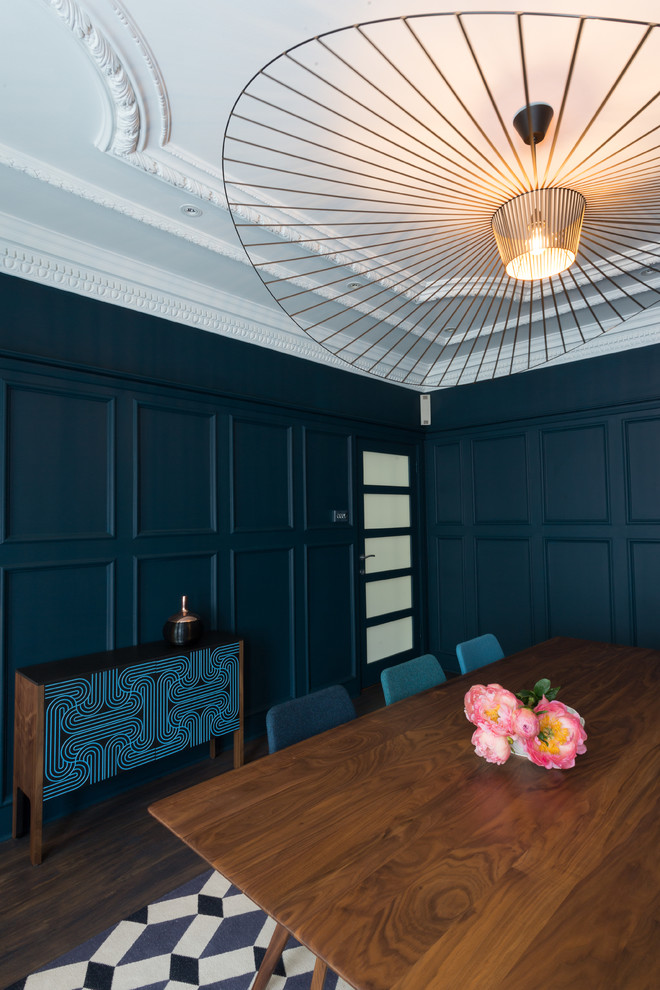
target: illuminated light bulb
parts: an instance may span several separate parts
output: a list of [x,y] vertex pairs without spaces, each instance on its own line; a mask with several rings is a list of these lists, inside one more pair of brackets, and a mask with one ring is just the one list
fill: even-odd
[[586,203],[582,195],[573,190],[561,188],[549,188],[529,192],[503,204],[493,216],[492,227],[499,252],[507,274],[513,278],[521,280],[534,280],[553,276],[569,268],[576,258]]
[[546,243],[542,232],[537,229],[531,236],[529,242],[529,253],[536,255],[542,255],[546,249]]

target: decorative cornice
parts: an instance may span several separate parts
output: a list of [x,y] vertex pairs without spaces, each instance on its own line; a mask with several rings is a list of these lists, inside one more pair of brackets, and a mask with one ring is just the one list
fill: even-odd
[[[147,143],[146,123],[141,116],[137,97],[129,76],[117,52],[104,34],[75,0],[43,0],[67,25],[91,58],[105,84],[113,115],[112,125],[105,130],[112,135],[98,147],[146,173],[156,177],[191,196],[225,211],[228,207],[221,173],[198,161],[191,161],[177,146],[167,146],[167,155],[178,159],[198,172],[206,173],[212,182],[205,182],[144,150]],[[5,154],[4,159],[0,147],[0,161],[75,194],[177,235],[212,250],[219,250],[212,242],[196,236],[186,229],[154,219],[154,214],[140,213],[124,203],[109,201],[107,193],[94,193],[91,186],[69,177],[64,182],[56,174],[56,170],[41,165],[29,166],[20,155]],[[161,146],[168,145],[171,128],[171,116],[168,95],[160,69],[147,43],[120,0],[111,0],[112,9],[139,49],[152,79],[159,103],[161,124]],[[234,213],[247,222],[263,226],[267,220],[257,202],[251,207],[234,208]],[[298,235],[287,225],[279,226],[268,223],[270,231],[284,240],[296,242]],[[350,268],[358,275],[365,275],[364,265],[355,264],[349,257],[340,256],[334,259]],[[236,260],[247,261],[244,253],[238,248],[233,256]],[[314,287],[323,296],[329,296],[328,291]],[[323,249],[313,246],[314,253],[324,254]]]
[[[203,165],[187,161],[176,148],[167,151],[219,181],[215,187],[176,169],[143,150],[147,143],[147,122],[141,117],[138,100],[132,82],[117,52],[104,34],[75,0],[42,0],[59,15],[88,53],[106,86],[113,114],[110,140],[98,145],[101,151],[107,152],[187,193],[224,210],[228,209],[220,175],[214,176],[213,172]],[[160,142],[162,147],[168,143],[171,130],[171,115],[168,95],[163,78],[153,53],[135,23],[119,0],[112,0],[113,10],[138,47],[152,79],[159,103],[161,127]]]
[[269,326],[232,315],[208,305],[198,305],[183,297],[149,289],[125,279],[113,278],[97,271],[57,259],[44,253],[36,253],[0,240],[0,270],[32,281],[36,281],[82,295],[91,296],[106,302],[272,349],[298,357],[346,370],[346,364],[300,333],[294,324],[288,332],[279,326]]
[[[217,184],[207,183],[162,161],[144,150],[147,143],[146,123],[140,115],[139,104],[133,85],[119,55],[103,32],[92,22],[90,17],[75,0],[41,0],[59,15],[88,53],[105,84],[114,115],[111,139],[99,149],[113,154],[142,171],[155,176],[190,195],[224,210],[228,210],[221,172],[198,160],[193,161],[175,145],[169,145],[171,129],[171,111],[165,83],[153,53],[133,20],[119,0],[111,0],[112,9],[139,49],[153,82],[160,109],[161,131],[160,142],[170,156],[179,160],[196,171],[207,174]],[[236,212],[248,222],[263,223],[264,219],[257,202],[254,208],[247,207]],[[273,227],[272,230],[284,239],[297,240],[287,227]]]
[[129,32],[140,51],[146,64],[157,94],[160,112],[160,121],[161,125],[160,144],[164,145],[169,142],[171,131],[171,111],[169,98],[163,77],[157,62],[150,47],[129,13],[125,9],[124,4],[116,0],[109,0],[118,18]]
[[[0,267],[11,274],[50,284],[206,330],[242,339],[346,370],[349,366],[297,329],[283,314],[275,316],[270,327],[224,310],[223,305],[234,297],[218,291],[217,302],[194,303],[196,286],[190,283],[189,294],[165,293],[150,284],[149,276],[141,282],[116,274],[111,264],[104,271],[94,268],[95,258],[86,266],[61,260],[56,244],[52,256],[42,253],[43,240],[35,239],[4,247],[0,239]],[[84,48],[105,83],[113,115],[111,135],[102,150],[190,195],[223,210],[228,208],[219,175],[202,163],[190,161],[180,149],[169,145],[162,160],[145,151],[147,122],[129,75],[112,45],[76,0],[42,0],[61,18]],[[250,264],[243,249],[170,220],[164,216],[111,195],[106,190],[0,145],[0,162],[75,195],[235,261]],[[660,341],[660,330],[650,311],[579,347],[550,359],[553,365]],[[161,146],[169,143],[171,120],[166,87],[155,58],[121,0],[108,0],[109,5],[140,51],[157,94],[160,110]],[[263,214],[257,195],[252,204],[232,210],[237,217],[262,226],[267,223],[270,231],[284,240],[296,241],[299,236],[292,227],[278,224],[277,213]],[[322,298],[333,298],[331,291],[301,274],[293,278],[274,263],[267,267],[302,288],[311,289]],[[335,251],[332,257],[368,281],[367,267]],[[170,165],[166,156],[182,160],[196,172],[205,172],[212,181],[207,183]],[[358,359],[351,369],[358,374],[366,373],[368,366]],[[321,256],[330,250],[326,245],[305,245]],[[39,243],[39,253],[33,253],[24,244]],[[245,300],[236,300],[237,308],[250,306]],[[446,377],[442,386],[455,384],[452,376]],[[634,286],[627,294],[634,295],[644,287]],[[409,380],[403,386],[421,390]],[[286,214],[295,219],[294,210]],[[398,380],[395,372],[389,380]]]
[[[272,349],[343,370],[349,370],[347,364],[334,356],[295,329],[285,330],[280,326],[268,325],[233,315],[213,306],[196,304],[180,295],[169,294],[88,268],[39,252],[33,252],[0,239],[0,270],[12,275],[39,282],[82,295],[91,296],[112,304]],[[576,349],[552,358],[545,367],[629,349],[660,343],[660,305]],[[442,388],[454,386],[460,377],[459,373],[444,378]],[[430,387],[397,382],[404,388],[428,392]],[[358,363],[353,369],[354,373],[364,375]]]
[[[204,235],[198,229],[171,221],[159,214],[142,207],[138,209],[134,203],[111,197],[108,191],[27,155],[19,153],[0,143],[0,164],[8,167],[100,206],[109,209],[168,234],[178,237],[190,243],[247,266],[252,266],[243,247]],[[198,183],[186,176],[138,152],[124,159],[140,161],[145,169],[192,195],[226,209],[226,203],[218,201],[212,189],[202,189]],[[332,289],[322,286],[315,286],[310,279],[298,275],[294,281],[297,286],[313,288],[321,298],[332,298]],[[256,210],[247,209],[241,212],[251,222],[260,223],[260,215]],[[289,319],[283,312],[283,318],[288,325]],[[345,366],[344,362],[338,361],[338,366]],[[288,234],[287,228],[283,228],[283,234]]]
[[191,243],[245,264],[249,263],[242,248],[222,240],[204,235],[197,230],[172,221],[155,212],[142,207],[138,209],[134,203],[111,196],[108,191],[91,183],[85,182],[65,171],[58,169],[30,156],[18,152],[0,143],[0,165],[4,165],[76,196],[117,212],[162,231],[179,237]]
[[123,160],[151,175],[156,176],[176,188],[183,190],[189,195],[211,204],[227,212],[228,208],[224,191],[200,181],[145,152],[134,152],[123,156]]
[[551,356],[546,366],[553,366],[587,358],[660,343],[660,302],[644,311],[594,338],[580,347]]
[[189,153],[185,151],[172,142],[168,142],[166,149],[167,153],[173,157],[183,162],[188,166],[192,166],[196,171],[204,174],[217,183],[216,190],[222,189],[222,201],[225,209],[228,209],[223,186],[223,175],[222,168],[215,168],[205,160],[191,157]]
[[124,156],[136,152],[140,131],[140,116],[138,104],[133,87],[124,67],[104,35],[94,26],[86,12],[73,0],[42,0],[60,16],[83,45],[105,81],[115,112],[115,124],[109,146],[103,149],[120,156]]

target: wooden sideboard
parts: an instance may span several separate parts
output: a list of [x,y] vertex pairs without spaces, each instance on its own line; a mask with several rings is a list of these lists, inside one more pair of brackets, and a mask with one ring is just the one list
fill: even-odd
[[163,641],[30,666],[16,671],[15,696],[13,809],[13,836],[24,835],[29,825],[31,862],[35,865],[42,861],[43,801],[205,742],[210,742],[210,757],[216,756],[219,737],[232,731],[234,739],[234,768],[243,765],[243,640],[209,633],[192,645],[178,648]]

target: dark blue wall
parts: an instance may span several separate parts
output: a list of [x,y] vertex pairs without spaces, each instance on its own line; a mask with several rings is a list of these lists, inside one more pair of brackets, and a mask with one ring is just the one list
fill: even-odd
[[[0,836],[9,834],[14,669],[19,666],[157,639],[184,592],[210,626],[245,635],[248,651],[247,689],[248,731],[261,731],[265,708],[278,700],[339,681],[358,691],[356,452],[359,439],[424,444],[425,454],[427,573],[420,613],[429,620],[422,639],[448,669],[455,668],[455,643],[484,631],[495,631],[507,653],[558,633],[660,647],[660,347],[654,347],[439,392],[432,396],[433,427],[420,429],[417,393],[8,276],[0,276],[0,381],[4,427],[0,434],[3,509],[0,519],[2,798]],[[50,817],[148,778],[153,766],[48,803]],[[330,524],[331,509],[349,507],[352,524]],[[174,757],[157,768],[164,773],[175,764]]]
[[[9,834],[12,770],[13,678],[16,667],[160,639],[164,620],[179,608],[182,593],[208,626],[245,636],[247,731],[262,732],[265,709],[274,703],[337,681],[359,691],[355,501],[357,439],[394,440],[421,445],[417,395],[399,388],[4,275],[0,279],[0,381],[3,416],[0,456],[4,510],[0,519],[2,786],[0,836]],[[49,818],[202,755],[194,753],[139,770],[46,804]],[[351,523],[332,524],[331,509],[350,509]]]
[[490,630],[499,637],[506,654],[557,634],[660,648],[660,356],[660,347],[655,346],[436,393],[432,399],[432,427],[427,434],[426,453],[429,580],[429,647],[448,668],[457,669],[455,643]]

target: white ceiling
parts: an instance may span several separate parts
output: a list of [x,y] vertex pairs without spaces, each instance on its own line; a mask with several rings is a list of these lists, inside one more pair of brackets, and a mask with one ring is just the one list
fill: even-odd
[[[265,65],[291,47],[326,32],[374,19],[455,10],[451,3],[391,0],[241,0],[63,0],[6,0],[0,4],[0,257],[3,271],[205,329],[361,373],[360,363],[349,365],[315,341],[274,300],[252,266],[236,232],[224,191],[222,154],[224,131],[243,88]],[[554,361],[570,360],[660,341],[660,310],[657,303]],[[585,0],[581,4],[528,0],[522,9],[623,17],[619,0]],[[625,18],[658,19],[659,0],[627,0]],[[506,2],[462,2],[461,10],[507,10]],[[195,219],[181,211],[187,205],[202,211]],[[428,390],[434,381],[403,383]],[[656,126],[660,127],[660,109],[652,109]]]

